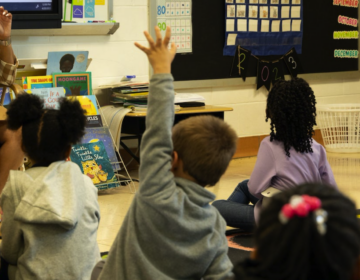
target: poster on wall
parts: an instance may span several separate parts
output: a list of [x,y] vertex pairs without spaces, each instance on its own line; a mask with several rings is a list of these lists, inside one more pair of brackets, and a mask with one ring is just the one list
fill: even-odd
[[302,54],[303,24],[303,0],[225,0],[225,26],[226,30],[225,46],[223,52],[223,56],[234,56],[237,44],[253,53],[252,54],[261,56],[270,55],[282,55],[287,52],[289,48],[295,48],[298,54]]
[[157,0],[156,12],[157,16],[157,24],[160,29],[163,37],[164,37],[167,26],[171,26],[171,42],[175,43],[177,47],[177,53],[191,53],[192,51],[192,0]]

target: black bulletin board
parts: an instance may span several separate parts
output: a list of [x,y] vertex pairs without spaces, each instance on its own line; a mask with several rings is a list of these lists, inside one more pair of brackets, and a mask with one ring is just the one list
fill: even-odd
[[[298,56],[305,74],[351,71],[358,71],[358,59],[348,58],[334,58],[334,50],[339,49],[358,50],[358,40],[354,39],[333,40],[333,32],[338,31],[357,30],[357,28],[338,23],[338,16],[341,15],[358,19],[358,8],[345,7],[333,5],[333,0],[302,0],[304,9],[304,24],[303,47],[302,54]],[[193,53],[184,55],[178,54],[175,59],[172,66],[172,71],[175,81],[204,80],[215,79],[240,78],[238,77],[230,77],[230,72],[233,61],[233,57],[223,56],[223,49],[225,41],[225,0],[192,0],[193,32]],[[252,57],[250,61],[247,76],[256,76],[257,70],[257,59]],[[275,60],[282,56],[259,57],[266,60]]]

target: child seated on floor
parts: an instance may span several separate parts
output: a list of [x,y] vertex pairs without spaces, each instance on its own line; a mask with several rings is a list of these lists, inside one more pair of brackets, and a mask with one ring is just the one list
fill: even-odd
[[239,183],[230,197],[226,200],[215,201],[212,205],[217,208],[229,226],[251,231],[254,227],[261,209],[263,197],[261,193],[271,186],[281,191],[306,182],[320,182],[328,184],[336,188],[336,183],[323,146],[316,142],[312,137],[314,132],[313,128],[316,124],[316,101],[314,93],[307,82],[300,78],[296,78],[289,81],[278,81],[271,90],[267,99],[266,120],[271,119],[271,134],[262,141],[259,149],[255,166],[249,180]]
[[4,272],[2,267],[2,273],[8,274],[10,280],[31,279],[43,280],[60,279],[89,279],[94,265],[101,259],[97,243],[97,231],[100,217],[97,199],[97,190],[90,178],[82,174],[80,168],[74,163],[65,160],[69,157],[72,145],[77,143],[84,134],[86,118],[79,102],[61,99],[59,110],[43,109],[44,104],[37,96],[23,93],[12,102],[7,112],[9,129],[15,130],[22,127],[22,147],[25,153],[34,165],[25,172],[17,171],[11,171],[5,187],[3,191],[0,205],[3,211],[1,257],[8,265],[8,273]]
[[287,190],[272,197],[268,204],[261,213],[258,226],[255,232],[255,249],[251,258],[236,266],[234,270],[237,280],[360,280],[359,256],[360,252],[360,230],[354,203],[338,191],[328,186],[320,184],[305,184],[295,188]]
[[134,279],[150,280],[159,279],[226,279],[232,275],[232,265],[227,255],[228,249],[225,233],[226,227],[225,222],[216,209],[209,204],[216,197],[204,188],[208,185],[215,185],[225,171],[236,149],[237,136],[229,126],[220,119],[210,116],[200,116],[187,119],[179,123],[172,129],[174,121],[174,98],[173,79],[171,75],[171,64],[177,50],[174,44],[168,49],[170,38],[170,28],[168,27],[164,41],[161,37],[160,29],[156,28],[156,43],[147,32],[144,33],[151,47],[136,46],[146,53],[155,73],[151,79],[146,122],[146,128],[141,145],[140,186],[121,228],[112,246],[102,272],[97,269],[102,263],[98,264],[91,279],[97,279],[97,273],[101,272],[99,278],[103,280]]

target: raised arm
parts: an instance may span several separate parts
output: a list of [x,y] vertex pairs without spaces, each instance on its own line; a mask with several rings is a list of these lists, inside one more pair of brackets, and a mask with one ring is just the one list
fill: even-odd
[[0,83],[4,84],[9,85],[13,84],[15,79],[17,66],[17,60],[14,54],[10,40],[11,40],[12,14],[3,8],[5,7],[0,6]]
[[150,82],[150,88],[148,100],[148,107],[146,119],[146,130],[143,136],[141,147],[140,182],[139,194],[145,196],[151,196],[159,193],[165,189],[170,190],[175,187],[174,177],[171,171],[171,165],[173,149],[171,134],[174,118],[174,98],[173,79],[171,73],[171,64],[176,53],[176,48],[173,43],[170,50],[168,47],[171,33],[170,28],[167,29],[165,38],[162,40],[160,29],[156,26],[156,43],[146,31],[145,35],[149,43],[149,49],[137,43],[135,45],[140,49],[145,52],[154,71],[154,74]]

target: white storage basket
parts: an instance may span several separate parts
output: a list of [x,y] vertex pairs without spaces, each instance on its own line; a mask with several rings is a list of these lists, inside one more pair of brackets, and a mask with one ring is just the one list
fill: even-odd
[[337,153],[360,153],[360,104],[330,104],[326,105],[317,106],[317,122],[320,127],[325,146],[327,151]]

